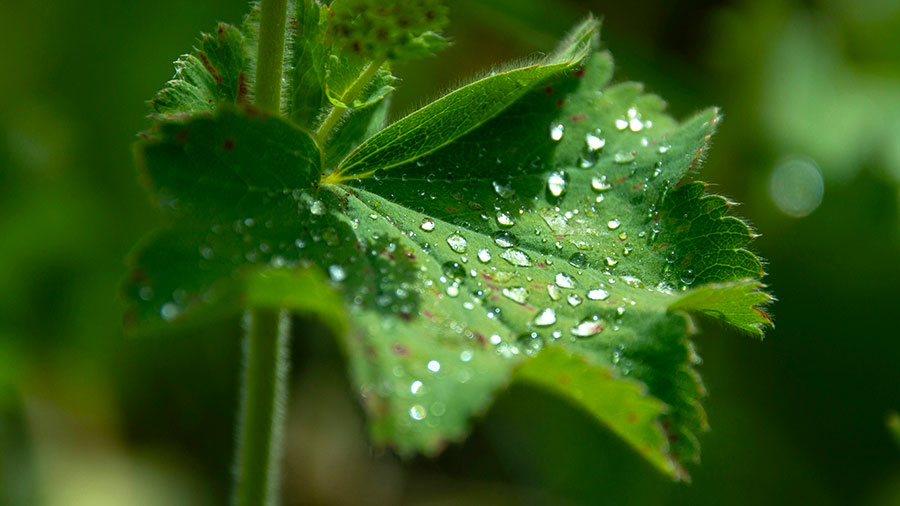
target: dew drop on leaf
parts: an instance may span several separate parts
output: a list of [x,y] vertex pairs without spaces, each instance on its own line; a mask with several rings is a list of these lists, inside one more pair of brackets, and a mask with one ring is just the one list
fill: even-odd
[[596,129],[593,133],[587,133],[585,138],[586,140],[587,149],[592,152],[602,149],[606,144],[606,140],[598,136],[601,134],[600,129]]
[[580,269],[586,267],[587,263],[587,257],[582,253],[574,253],[569,257],[568,261],[572,266]]
[[420,228],[424,231],[429,232],[435,229],[435,225],[434,221],[428,218],[424,218],[420,226]]
[[484,263],[489,263],[492,258],[491,254],[490,253],[487,249],[482,249],[478,251],[477,256],[480,261]]
[[315,215],[324,215],[326,212],[326,207],[324,203],[320,200],[316,200],[311,204],[310,208],[310,212]]
[[468,244],[465,238],[458,234],[453,234],[447,238],[447,242],[452,250],[457,253],[465,253],[467,249]]
[[502,212],[497,212],[496,219],[499,225],[503,226],[508,227],[515,225],[515,221],[508,213]]
[[567,186],[567,180],[564,172],[553,172],[549,177],[547,181],[547,188],[550,194],[555,197],[560,197],[566,192]]
[[608,183],[605,175],[600,177],[593,177],[591,186],[594,190],[600,192],[604,192],[610,190],[612,187],[612,185]]
[[435,360],[432,360],[427,363],[427,369],[433,373],[436,373],[440,371],[441,367],[441,365],[439,361]]
[[557,320],[556,312],[550,308],[545,308],[538,313],[533,320],[533,324],[536,326],[549,326],[554,324]]
[[516,249],[507,249],[501,254],[501,258],[502,258],[511,264],[517,266],[527,267],[532,265],[531,261],[527,255],[527,254],[520,250]]
[[515,236],[505,231],[500,231],[495,233],[493,237],[494,240],[497,245],[503,248],[509,248],[515,246],[518,242]]
[[328,271],[331,278],[335,281],[340,282],[346,279],[346,271],[342,266],[337,264],[332,264],[334,265],[329,266]]
[[613,158],[615,162],[619,164],[623,164],[631,162],[635,159],[635,152],[616,152]]
[[505,199],[513,196],[515,192],[510,185],[505,185],[496,181],[495,180],[492,184],[495,191],[500,197]]
[[600,288],[596,288],[588,291],[587,294],[588,299],[593,300],[606,300],[609,296],[608,292]]
[[524,304],[529,296],[529,290],[524,287],[513,287],[509,288],[503,288],[502,293],[503,295],[511,300],[520,304]]
[[598,334],[603,331],[604,328],[602,320],[599,320],[595,315],[594,317],[586,319],[577,324],[571,331],[572,334],[577,337],[590,337]]
[[555,124],[551,126],[550,132],[550,136],[552,140],[557,141],[561,140],[564,134],[564,125],[560,124]]
[[423,382],[418,380],[415,381],[410,384],[410,393],[413,395],[418,395],[422,393],[423,393]]
[[620,221],[618,219],[614,219],[609,221],[608,221],[607,225],[610,230],[614,230],[618,229],[620,225]]
[[547,287],[549,297],[554,301],[559,300],[562,296],[561,292],[559,288],[556,284],[548,284]]
[[572,294],[567,298],[567,302],[572,306],[575,307],[581,304],[583,300],[582,297],[576,294]]
[[575,288],[576,284],[575,280],[571,277],[563,273],[558,273],[555,278],[556,285],[562,288]]

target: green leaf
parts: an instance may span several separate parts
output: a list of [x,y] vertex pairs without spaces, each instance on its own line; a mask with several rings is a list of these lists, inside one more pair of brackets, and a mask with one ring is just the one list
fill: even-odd
[[248,56],[241,31],[231,25],[220,23],[215,34],[202,34],[199,45],[192,54],[183,55],[176,62],[176,74],[150,103],[156,117],[160,119],[180,115],[207,112],[212,112],[218,105],[241,103],[247,101],[248,89],[248,77],[245,71],[245,67]]
[[286,46],[288,57],[288,68],[285,74],[289,76],[288,97],[288,117],[298,125],[311,129],[326,106],[325,85],[325,69],[329,53],[326,46],[325,37],[327,8],[321,5],[316,0],[298,0],[294,8],[294,12],[288,24],[289,35]]
[[[133,277],[124,285],[135,324],[144,329],[235,311],[236,304],[284,305],[316,314],[332,323],[345,317],[348,331],[338,332],[376,441],[402,453],[434,453],[467,435],[472,417],[487,410],[496,392],[515,380],[535,384],[576,403],[641,452],[657,469],[685,479],[684,463],[699,458],[698,433],[707,427],[700,400],[705,392],[694,367],[699,361],[689,338],[695,327],[688,313],[704,313],[758,335],[769,322],[758,307],[771,299],[760,291],[761,263],[743,247],[754,236],[743,222],[726,215],[728,201],[704,195],[704,184],[678,184],[701,160],[720,115],[709,109],[679,124],[664,112],[665,102],[633,83],[610,85],[612,58],[605,51],[583,56],[593,43],[596,22],[588,19],[543,63],[495,74],[458,90],[371,136],[329,173],[346,150],[384,124],[386,101],[352,115],[320,149],[306,133],[281,120],[230,109],[158,126],[138,150],[148,184],[175,218],[169,227],[146,240],[133,257]],[[297,270],[303,278],[294,284],[285,269]],[[254,285],[259,276],[274,276],[274,281]]]
[[326,90],[327,96],[332,105],[342,107],[354,109],[362,109],[370,106],[382,100],[394,89],[393,85],[395,78],[385,64],[381,66],[370,81],[363,86],[359,94],[348,93],[355,87],[358,78],[365,71],[367,63],[354,57],[341,57],[333,54],[328,61],[326,76]]
[[689,292],[669,306],[669,310],[678,310],[703,313],[719,319],[728,324],[762,338],[765,327],[773,325],[771,319],[760,307],[772,301],[772,296],[758,290],[764,285],[754,281],[742,281],[727,283],[713,283],[702,286]]

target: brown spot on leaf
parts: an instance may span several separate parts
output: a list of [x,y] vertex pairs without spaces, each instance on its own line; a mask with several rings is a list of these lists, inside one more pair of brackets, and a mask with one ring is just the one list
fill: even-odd
[[202,50],[198,50],[198,54],[202,61],[206,69],[211,75],[217,84],[222,84],[222,78],[215,67],[211,63],[206,55]]
[[235,146],[235,140],[229,137],[224,139],[223,144],[223,149],[227,152],[231,152],[234,150]]

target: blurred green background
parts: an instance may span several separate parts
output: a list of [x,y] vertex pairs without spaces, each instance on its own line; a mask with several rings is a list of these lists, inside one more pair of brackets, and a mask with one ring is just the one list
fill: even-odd
[[[539,392],[520,387],[503,394],[466,443],[449,448],[439,459],[404,462],[367,446],[360,413],[344,376],[339,356],[323,330],[305,322],[296,336],[283,491],[285,505],[613,504],[618,505],[900,505],[900,450],[884,427],[887,412],[900,408],[900,198],[900,0],[661,1],[451,0],[451,49],[439,57],[397,68],[404,81],[394,103],[401,114],[497,63],[550,49],[571,24],[590,11],[604,17],[603,41],[617,59],[616,81],[637,80],[668,100],[673,114],[681,118],[710,104],[721,105],[726,117],[699,178],[716,183],[712,189],[745,204],[738,211],[763,234],[752,247],[768,261],[766,280],[780,300],[773,308],[777,327],[763,344],[728,332],[707,320],[698,339],[712,431],[702,436],[703,456],[690,485],[669,482],[583,414]],[[173,73],[172,61],[218,20],[238,23],[247,9],[243,0],[127,2],[4,2],[0,25],[0,322],[0,505],[225,505],[229,490],[240,339],[236,321],[196,334],[146,341],[123,338],[117,289],[129,248],[161,219],[139,186],[130,153],[136,132],[149,127],[145,103]]]

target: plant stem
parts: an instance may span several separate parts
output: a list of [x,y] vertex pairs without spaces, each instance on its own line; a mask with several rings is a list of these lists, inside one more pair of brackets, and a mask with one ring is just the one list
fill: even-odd
[[291,330],[291,319],[287,310],[267,309],[250,309],[245,314],[245,335],[243,344],[244,366],[240,412],[238,449],[236,457],[237,478],[232,503],[237,506],[277,505],[280,476],[280,462],[289,364],[288,346]]
[[283,58],[285,41],[286,9],[286,0],[261,0],[261,13],[256,76],[256,106],[274,114],[280,114],[282,72],[284,63]]
[[[385,58],[382,57],[369,63],[352,84],[340,97],[341,102],[346,103],[355,99],[376,73],[385,62]],[[332,129],[347,109],[346,107],[335,105],[315,133],[315,140],[320,147],[323,144]]]

